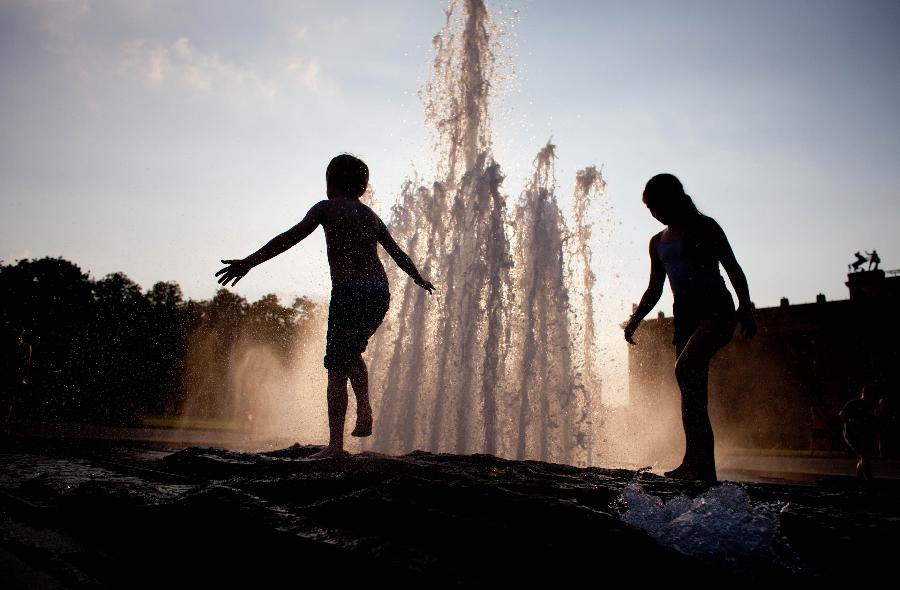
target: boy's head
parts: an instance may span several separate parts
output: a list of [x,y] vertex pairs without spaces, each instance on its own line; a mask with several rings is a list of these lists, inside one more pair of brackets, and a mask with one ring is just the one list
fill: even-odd
[[369,173],[367,165],[361,160],[349,154],[340,154],[331,160],[326,170],[327,191],[329,198],[340,196],[358,198],[363,195],[368,185]]

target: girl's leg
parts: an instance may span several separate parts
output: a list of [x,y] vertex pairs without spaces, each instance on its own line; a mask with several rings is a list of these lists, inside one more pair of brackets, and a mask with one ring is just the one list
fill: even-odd
[[372,410],[369,399],[368,390],[368,375],[367,368],[361,354],[356,357],[350,366],[349,379],[356,397],[357,405],[357,417],[356,426],[350,435],[360,437],[370,436],[372,432]]
[[327,395],[329,430],[329,443],[327,447],[318,453],[314,454],[312,458],[322,458],[337,457],[343,454],[343,443],[344,425],[348,399],[347,387],[348,369],[328,369],[328,378]]
[[678,355],[675,368],[676,378],[681,392],[682,408],[682,416],[686,442],[685,456],[681,467],[669,474],[678,477],[715,480],[716,476],[714,453],[714,438],[708,411],[708,374],[710,361],[727,337],[725,333],[729,328],[733,330],[733,325],[714,320],[703,320]]

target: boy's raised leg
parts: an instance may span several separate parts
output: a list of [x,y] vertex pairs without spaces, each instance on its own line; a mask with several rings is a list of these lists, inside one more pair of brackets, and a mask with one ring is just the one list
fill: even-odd
[[351,435],[357,437],[366,437],[372,435],[372,424],[373,420],[372,413],[368,392],[368,376],[367,367],[360,353],[350,366],[349,379],[356,397],[357,405],[357,416],[356,425]]
[[314,459],[338,457],[344,454],[343,445],[344,424],[348,401],[347,385],[348,375],[348,369],[328,369],[328,378],[327,395],[329,430],[329,443],[326,448],[310,457]]

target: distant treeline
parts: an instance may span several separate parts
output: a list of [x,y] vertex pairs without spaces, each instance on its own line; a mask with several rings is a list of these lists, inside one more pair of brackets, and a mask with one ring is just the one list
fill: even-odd
[[[249,338],[267,345],[283,356],[289,355],[300,329],[312,316],[317,305],[305,298],[297,298],[291,307],[283,307],[272,293],[253,303],[223,288],[209,301],[184,300],[181,288],[175,282],[158,282],[146,291],[119,271],[95,281],[69,260],[50,257],[0,265],[0,317],[3,327],[3,387],[17,389],[14,419],[75,421],[120,425],[138,425],[145,416],[178,415],[184,403],[187,389],[185,365],[192,334],[213,335],[215,360],[221,363],[222,387],[224,391],[229,349],[238,337]],[[32,349],[32,361],[27,386],[14,385],[18,335],[23,326]]]

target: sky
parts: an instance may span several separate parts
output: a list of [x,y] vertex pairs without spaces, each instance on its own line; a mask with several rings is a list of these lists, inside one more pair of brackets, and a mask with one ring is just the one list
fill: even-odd
[[[0,260],[62,255],[96,278],[120,270],[146,289],[159,280],[178,281],[189,298],[211,298],[220,259],[243,257],[295,223],[325,194],[324,169],[332,156],[348,150],[368,161],[379,211],[386,215],[406,176],[430,177],[430,135],[417,93],[430,72],[431,40],[443,23],[445,2],[420,0],[367,2],[0,0]],[[639,299],[648,277],[647,241],[660,227],[641,203],[642,186],[657,172],[675,172],[701,209],[721,223],[748,278],[757,307],[776,306],[783,295],[795,302],[846,298],[846,267],[855,252],[876,248],[886,269],[900,267],[900,2],[742,1],[629,2],[509,1],[487,4],[507,26],[502,53],[512,65],[494,100],[494,155],[506,174],[503,190],[514,204],[538,150],[551,138],[556,145],[560,206],[568,213],[576,169],[601,165],[608,184],[604,214],[594,227],[598,295],[616,299],[622,308]],[[252,271],[234,290],[254,301],[262,295],[327,297],[329,282],[322,233],[318,232],[289,252]],[[658,307],[670,315],[672,298],[667,294]]]

